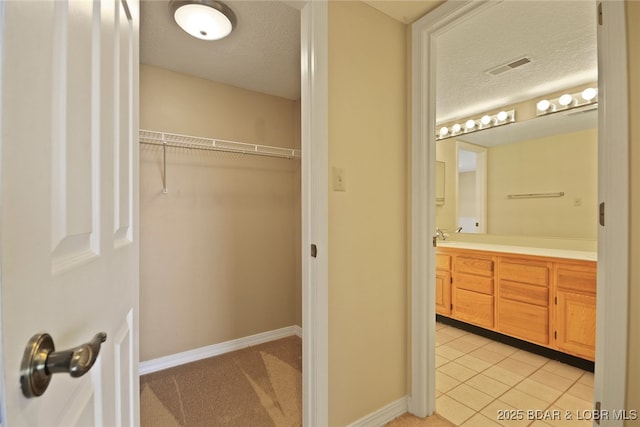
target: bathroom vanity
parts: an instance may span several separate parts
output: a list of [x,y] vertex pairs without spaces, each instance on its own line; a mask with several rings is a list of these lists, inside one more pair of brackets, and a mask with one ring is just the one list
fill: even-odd
[[597,265],[595,252],[536,248],[448,241],[438,245],[436,253],[436,310],[438,314],[591,361],[595,359],[596,301],[596,277]]

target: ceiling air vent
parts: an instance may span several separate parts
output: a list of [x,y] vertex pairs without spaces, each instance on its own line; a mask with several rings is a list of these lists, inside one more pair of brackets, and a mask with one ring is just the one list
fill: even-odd
[[486,72],[491,75],[496,76],[501,74],[532,62],[531,58],[527,57],[523,57],[518,59],[517,59],[506,64],[500,65],[491,69]]

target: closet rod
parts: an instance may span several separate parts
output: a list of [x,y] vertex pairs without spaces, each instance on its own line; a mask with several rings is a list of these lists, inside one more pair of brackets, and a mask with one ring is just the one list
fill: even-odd
[[535,198],[545,198],[562,197],[566,194],[563,192],[558,192],[556,193],[539,193],[517,194],[509,194],[506,198],[512,199]]
[[140,129],[139,132],[139,144],[162,146],[163,150],[163,173],[162,178],[164,195],[168,193],[167,184],[166,148],[171,147],[200,150],[230,152],[263,156],[292,159],[297,159],[301,158],[301,150],[252,144],[226,140],[214,139],[145,130]]

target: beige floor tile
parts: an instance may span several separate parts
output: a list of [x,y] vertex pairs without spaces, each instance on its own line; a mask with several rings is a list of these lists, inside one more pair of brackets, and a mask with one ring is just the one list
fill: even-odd
[[450,326],[446,329],[446,333],[455,337],[461,337],[466,335],[469,334],[469,333],[463,330]]
[[594,401],[594,391],[592,386],[578,382],[570,387],[566,393],[586,401]]
[[508,391],[501,396],[500,395],[500,400],[516,408],[526,411],[537,411],[535,410],[544,411],[549,405],[549,403],[514,388]]
[[448,346],[464,353],[468,353],[483,346],[484,344],[477,343],[467,340],[467,336],[463,336],[447,343]]
[[575,381],[579,379],[585,372],[584,370],[571,366],[557,361],[552,360],[545,364],[542,368],[543,370],[548,371],[565,378],[570,379]]
[[548,424],[542,421],[538,420],[536,420],[529,426],[532,427],[553,427]]
[[509,390],[510,386],[483,374],[479,374],[465,382],[465,384],[469,385],[481,391],[490,395],[495,398],[497,398],[508,390]]
[[508,345],[499,342],[493,341],[481,348],[483,348],[498,353],[508,356],[516,352],[518,350],[517,349]]
[[553,427],[589,427],[594,423],[590,420],[578,419],[577,415],[575,411],[568,411],[564,409],[560,408],[556,406],[552,406],[549,410],[549,412],[553,412],[557,411],[560,415],[557,419],[545,420],[543,421]]
[[459,385],[460,381],[438,370],[436,371],[435,386],[436,390],[442,392],[440,393],[445,393],[450,390]]
[[549,404],[553,403],[563,392],[544,384],[535,381],[530,378],[527,378],[515,386],[515,389],[521,391],[537,398]]
[[571,380],[560,376],[559,376],[548,371],[538,370],[529,376],[529,378],[540,383],[551,387],[564,392],[575,382]]
[[482,409],[495,399],[493,397],[474,388],[466,384],[461,384],[445,394],[449,396],[471,408],[477,411]]
[[436,353],[435,363],[435,367],[437,368],[449,362],[450,360],[444,357],[437,354]]
[[510,386],[514,386],[525,378],[524,376],[515,373],[495,365],[482,372],[483,374]]
[[508,357],[495,365],[498,366],[509,371],[525,377],[530,375],[538,369],[537,367],[531,365],[521,361]]
[[515,408],[504,402],[499,400],[495,400],[482,410],[479,412],[490,420],[503,426],[512,427],[516,427],[527,426],[530,422],[526,417],[523,410]]
[[477,349],[468,354],[470,355],[490,363],[494,364],[499,362],[507,357],[506,355],[489,350],[486,346]]
[[466,381],[477,374],[477,372],[473,370],[461,365],[454,361],[446,364],[439,368],[438,369],[439,372],[442,372],[452,377],[461,382]]
[[500,427],[501,425],[481,414],[477,413],[463,424],[462,423],[462,427]]
[[485,345],[491,343],[492,341],[491,339],[478,335],[473,334],[469,334],[464,337],[465,340],[478,344]]
[[440,415],[456,425],[460,425],[470,418],[475,414],[475,411],[450,397],[446,395],[443,395],[436,399],[436,412]]
[[585,400],[565,393],[555,401],[554,405],[562,409],[573,411],[589,411],[594,408],[593,400]]
[[443,329],[445,329],[449,328],[449,326],[442,323],[436,322],[436,331]]
[[492,366],[492,364],[481,359],[475,357],[469,354],[467,354],[457,359],[456,358],[456,362],[477,372],[480,372]]
[[578,381],[578,383],[584,384],[589,386],[592,387],[594,386],[594,373],[590,372],[585,372],[582,376]]
[[518,350],[510,356],[512,358],[536,367],[540,367],[547,363],[550,359],[539,355],[522,350]]
[[454,360],[466,354],[458,350],[452,348],[445,344],[437,347],[436,348],[436,355],[439,355],[444,357],[450,360]]
[[445,344],[454,340],[458,339],[456,336],[448,334],[446,330],[439,330],[441,331],[436,331],[436,346],[440,345]]

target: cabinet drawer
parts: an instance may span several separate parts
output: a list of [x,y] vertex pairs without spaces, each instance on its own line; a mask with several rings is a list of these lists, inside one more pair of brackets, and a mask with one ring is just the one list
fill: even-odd
[[500,280],[499,289],[499,295],[501,299],[512,300],[544,307],[548,307],[549,303],[549,288],[541,286],[535,286],[504,280]]
[[463,255],[458,255],[455,259],[455,271],[459,273],[464,273],[484,276],[487,277],[493,277],[494,267],[494,263],[492,259],[488,258]]
[[576,291],[581,292],[596,293],[597,279],[597,269],[595,263],[590,263],[588,264],[559,264],[557,272],[557,285],[559,289]]
[[436,269],[439,270],[443,270],[450,271],[451,269],[451,255],[436,254]]
[[548,308],[500,298],[498,305],[498,330],[506,334],[529,341],[544,345],[549,345],[549,337]]
[[489,295],[493,295],[494,287],[494,279],[490,278],[466,274],[456,274],[454,280],[456,288],[463,289],[471,291],[478,292]]
[[523,260],[520,262],[503,258],[500,263],[500,277],[501,279],[540,286],[548,286],[550,274],[549,269],[546,263],[532,260]]
[[484,327],[493,328],[494,320],[493,311],[493,302],[494,300],[492,296],[482,294],[461,289],[456,289],[453,295],[453,316],[457,319]]

